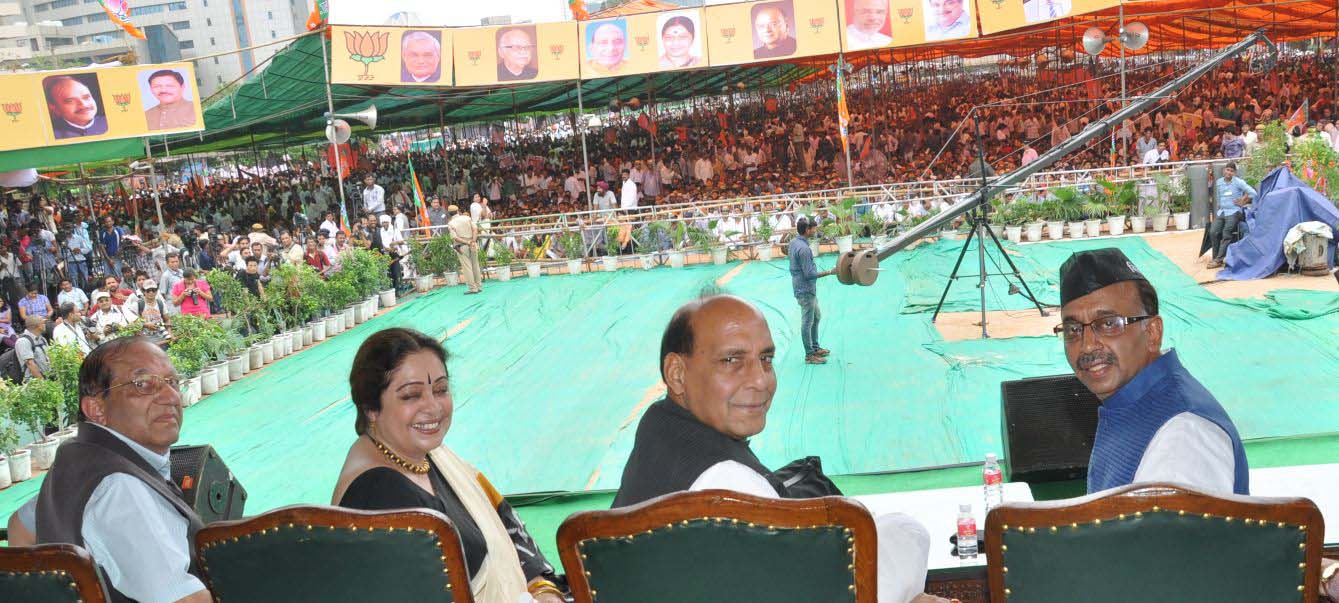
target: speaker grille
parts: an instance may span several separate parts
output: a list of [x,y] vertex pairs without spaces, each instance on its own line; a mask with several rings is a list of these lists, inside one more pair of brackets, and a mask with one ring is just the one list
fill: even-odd
[[1002,409],[1005,449],[1011,481],[1043,482],[1068,480],[1086,477],[1088,463],[1097,426],[1097,412],[1100,402],[1073,374],[1033,378],[1002,383]]

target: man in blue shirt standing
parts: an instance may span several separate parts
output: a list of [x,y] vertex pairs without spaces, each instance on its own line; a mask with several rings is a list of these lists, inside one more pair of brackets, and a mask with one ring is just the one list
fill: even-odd
[[104,229],[100,234],[100,239],[109,270],[119,278],[121,274],[121,265],[119,254],[121,244],[126,232],[121,227],[116,226],[111,216],[106,216],[103,220]]
[[1213,220],[1209,228],[1209,243],[1213,250],[1213,258],[1207,267],[1218,268],[1223,266],[1227,248],[1235,238],[1240,224],[1245,218],[1245,209],[1257,195],[1256,191],[1242,179],[1237,176],[1236,163],[1229,163],[1224,167],[1223,176],[1215,181],[1215,208]]
[[816,279],[833,274],[835,270],[818,273],[807,236],[815,226],[810,218],[802,217],[796,223],[797,236],[789,243],[788,254],[794,294],[801,309],[801,335],[806,354],[805,363],[810,364],[824,364],[830,351],[819,346],[817,338],[819,321],[821,316],[816,296]]

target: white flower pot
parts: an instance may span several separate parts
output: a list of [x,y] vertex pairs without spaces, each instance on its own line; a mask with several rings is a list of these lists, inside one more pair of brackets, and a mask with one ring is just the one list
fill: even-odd
[[567,267],[568,273],[573,275],[580,274],[582,267],[582,260],[567,260]]
[[393,289],[389,289],[384,291],[379,292],[379,299],[381,307],[386,308],[392,307],[396,305],[397,301],[396,291]]
[[501,266],[497,268],[496,276],[498,281],[505,282],[511,280],[512,276],[512,270],[510,266]]
[[260,344],[256,344],[249,347],[248,354],[251,370],[260,369],[264,364],[264,350],[266,346]]
[[853,249],[853,235],[844,235],[836,237],[835,240],[839,254],[845,254]]
[[526,268],[527,274],[529,278],[539,278],[542,274],[542,265],[538,263],[527,263]]
[[651,270],[654,266],[654,256],[650,254],[646,254],[638,256],[638,260],[643,270]]
[[1113,236],[1118,236],[1123,235],[1125,230],[1126,216],[1114,216],[1108,217],[1108,225],[1109,233]]
[[262,355],[264,364],[270,364],[274,362],[276,357],[275,350],[275,343],[273,339],[262,342],[261,347]]
[[606,272],[614,272],[618,270],[619,258],[616,256],[604,256],[599,259],[601,259],[602,269]]
[[370,320],[375,317],[378,312],[381,300],[379,296],[371,296],[364,302],[367,307],[366,318]]
[[1038,242],[1042,240],[1045,223],[1039,222],[1027,224],[1025,229],[1026,233],[1026,237],[1029,242]]
[[1188,230],[1190,227],[1190,212],[1181,212],[1173,215],[1176,227],[1179,230]]
[[8,459],[5,455],[0,455],[0,489],[4,489],[12,485],[12,481]]
[[202,370],[198,376],[200,381],[201,395],[207,395],[218,392],[218,387],[217,370],[207,368]]
[[222,389],[224,386],[228,385],[231,381],[229,370],[229,363],[225,359],[225,361],[213,363],[207,367],[215,371],[218,389]]
[[276,358],[285,357],[292,354],[292,339],[290,333],[282,333],[276,338],[278,347],[276,349]]
[[1167,228],[1170,216],[1167,214],[1153,215],[1152,222],[1152,227],[1155,232],[1163,232],[1167,230]]
[[994,234],[996,239],[1006,238],[1005,226],[998,224],[990,224],[990,228]]
[[448,287],[453,287],[459,285],[459,272],[449,272],[444,275],[445,280]]
[[283,343],[285,356],[291,355],[297,348],[297,346],[294,341],[294,333],[292,331],[284,333]]
[[338,326],[339,315],[332,315],[327,317],[322,321],[325,327],[326,338],[332,337],[338,333]]
[[251,353],[250,349],[246,348],[241,350],[238,354],[242,359],[243,373],[248,373],[252,371]]
[[1046,223],[1047,237],[1052,240],[1059,240],[1063,238],[1065,227],[1065,223],[1061,221],[1051,221]]
[[368,318],[368,308],[366,303],[358,303],[353,305],[354,314],[356,323],[366,322]]
[[303,328],[297,328],[291,331],[293,352],[297,352],[304,348],[306,344],[304,342],[304,332]]
[[309,347],[315,343],[314,335],[314,327],[310,322],[301,328],[303,343],[303,348]]
[[1102,221],[1094,219],[1092,220],[1087,220],[1084,222],[1086,231],[1086,237],[1092,238],[1101,236],[1101,225]]
[[1147,227],[1147,218],[1143,216],[1131,216],[1130,221],[1131,231],[1136,234],[1145,232]]
[[415,286],[417,291],[421,293],[425,293],[431,290],[435,280],[432,275],[418,275],[415,280]]
[[757,251],[758,259],[765,262],[769,261],[773,258],[774,249],[773,245],[769,243],[765,243],[757,246]]
[[352,328],[356,324],[355,317],[355,304],[345,308],[342,312],[341,332]]
[[309,325],[311,329],[313,342],[325,341],[326,337],[326,326],[327,322],[326,319],[318,319],[311,322]]
[[198,376],[187,379],[185,382],[185,391],[182,395],[183,402],[183,406],[191,406],[198,402],[201,398],[202,393],[201,380]]
[[227,367],[230,382],[240,380],[246,371],[246,364],[248,359],[248,355],[236,354],[228,358]]
[[1022,226],[1011,226],[1006,226],[1006,235],[1008,240],[1016,244],[1022,242]]
[[810,248],[813,257],[818,257],[820,254],[820,246],[819,242],[816,237],[809,240],[808,244]]
[[1072,222],[1068,224],[1068,229],[1070,238],[1083,238],[1085,235],[1085,226],[1083,222]]
[[710,248],[710,255],[714,265],[722,265],[726,263],[728,259],[728,249],[724,247]]
[[676,250],[668,253],[668,259],[669,263],[672,268],[682,268],[685,264],[685,252]]
[[31,458],[31,452],[26,449],[11,452],[8,456],[8,466],[12,483],[16,483],[30,479],[32,475]]
[[38,470],[43,471],[49,470],[55,460],[57,449],[60,443],[58,439],[51,438],[33,443],[29,446],[32,461]]

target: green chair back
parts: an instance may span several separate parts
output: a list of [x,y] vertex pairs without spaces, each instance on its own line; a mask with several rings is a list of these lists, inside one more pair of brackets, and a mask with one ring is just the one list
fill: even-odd
[[871,603],[876,600],[875,571],[876,535],[872,517],[859,503],[838,497],[798,500],[765,499],[727,491],[715,490],[671,494],[627,508],[577,513],[562,523],[558,535],[559,552],[577,603],[701,603],[759,601],[774,603]]
[[93,560],[84,549],[70,544],[47,544],[30,547],[0,547],[0,601],[55,603],[102,603],[108,598],[100,575]]
[[462,550],[456,530],[445,516],[427,509],[371,512],[320,506],[294,506],[274,510],[252,518],[211,524],[197,534],[195,546],[205,580],[216,600],[262,602],[321,601],[325,603],[383,601],[397,601],[470,603],[472,598]]
[[1170,484],[1137,484],[1067,501],[1040,503],[1009,503],[991,510],[986,521],[986,545],[991,593],[1009,603],[1096,603],[1212,601],[1216,603],[1249,603],[1315,600],[1324,527],[1320,512],[1311,500],[1236,496],[1214,497]]

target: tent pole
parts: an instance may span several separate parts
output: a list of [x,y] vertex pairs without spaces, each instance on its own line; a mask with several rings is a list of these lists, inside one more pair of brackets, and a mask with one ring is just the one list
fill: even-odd
[[578,109],[577,128],[580,134],[582,146],[583,164],[583,177],[585,185],[585,193],[588,204],[588,210],[594,210],[590,189],[590,181],[589,162],[586,138],[586,127],[582,89],[582,83],[579,79],[576,84],[577,91]]
[[844,57],[844,53],[839,53],[838,61],[835,69],[837,85],[840,92],[837,97],[838,107],[838,117],[841,139],[845,155],[846,171],[848,179],[848,188],[854,188],[853,173],[848,135],[848,125],[843,121],[846,114],[843,110],[845,103],[846,88],[844,72],[847,66]]
[[[327,117],[327,128],[333,126],[334,116],[334,110],[329,71],[329,64],[325,40],[325,33],[319,35],[323,61],[322,70],[325,86],[328,110]],[[347,203],[345,197],[344,184],[342,172],[339,145],[332,139],[330,143],[333,150],[338,193],[340,200],[340,214],[342,221],[347,214]],[[349,224],[341,224],[342,229],[349,229]]]
[[82,183],[83,183],[84,195],[89,211],[89,223],[96,223],[97,216],[96,215],[89,188],[89,183],[86,176],[82,162],[78,163],[78,167]]
[[[656,137],[653,130],[654,126],[654,112],[650,111],[648,117],[651,121],[647,124],[653,128],[647,130],[650,139],[651,155],[651,163],[654,168],[656,161]],[[650,110],[653,105],[653,97],[654,91],[650,75],[646,75],[645,79],[647,87],[647,100],[646,109]]]
[[149,138],[145,136],[144,141],[146,154],[149,160],[150,174],[149,186],[153,197],[156,209],[159,226],[159,236],[165,233],[165,229],[158,189],[156,182],[156,171],[151,152],[151,144]]

